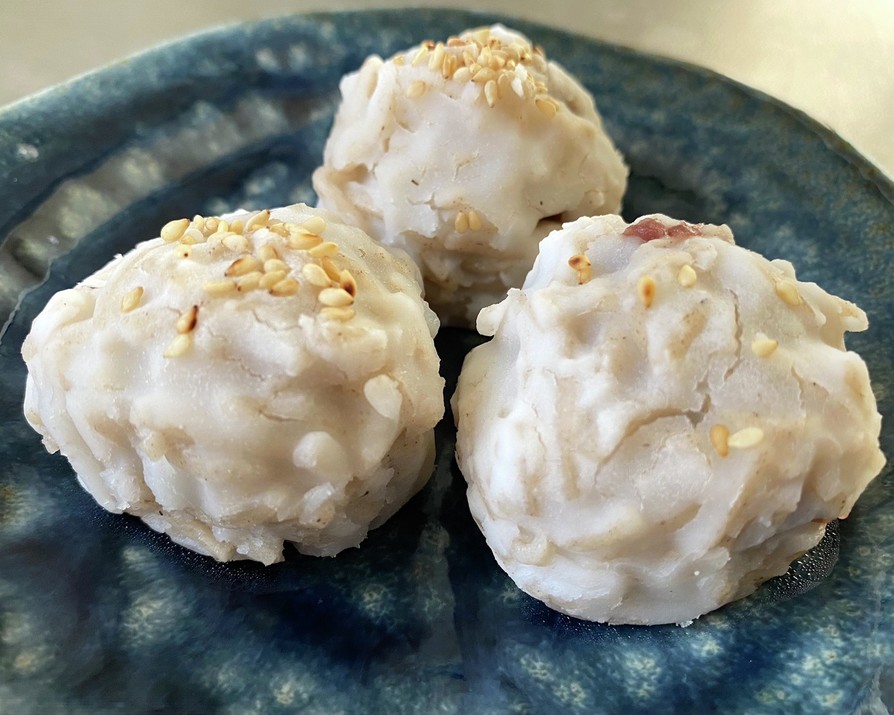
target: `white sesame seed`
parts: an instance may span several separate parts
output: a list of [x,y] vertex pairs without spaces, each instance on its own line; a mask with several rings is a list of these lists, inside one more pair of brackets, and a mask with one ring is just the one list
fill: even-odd
[[491,80],[495,79],[496,75],[494,71],[487,67],[483,67],[472,75],[472,80],[474,83],[485,84]]
[[457,233],[462,233],[466,232],[469,228],[469,223],[467,214],[463,211],[458,211],[455,217],[454,222],[454,228]]
[[188,351],[192,343],[190,334],[186,333],[182,333],[177,335],[164,351],[163,357],[168,358],[178,357],[181,356]]
[[764,437],[764,433],[762,429],[758,427],[747,427],[736,432],[729,436],[727,443],[730,448],[743,449],[755,446],[761,442]]
[[319,293],[318,298],[321,303],[327,306],[338,307],[342,307],[350,305],[354,302],[353,296],[345,290],[341,288],[324,288]]
[[535,99],[535,106],[548,118],[554,117],[558,110],[558,106],[555,102],[548,98],[543,98],[539,97]]
[[340,272],[339,286],[353,297],[356,297],[358,288],[356,281],[351,273],[346,268]]
[[299,250],[307,250],[322,243],[322,238],[319,236],[314,234],[294,232],[289,234],[289,244],[291,248]]
[[286,278],[288,275],[288,271],[280,270],[275,271],[265,272],[259,282],[258,287],[261,289],[269,289]]
[[195,215],[191,222],[191,227],[196,229],[201,232],[204,230],[205,218],[201,215]]
[[248,292],[257,288],[263,275],[260,271],[255,271],[246,274],[238,278],[236,282],[236,287],[239,292]]
[[677,282],[683,287],[688,288],[693,286],[697,281],[698,277],[694,268],[688,264],[684,264],[679,270],[677,277]]
[[721,424],[716,424],[710,428],[709,437],[712,445],[719,456],[726,457],[729,452],[728,437],[729,439],[729,431],[727,427]]
[[316,258],[327,256],[333,256],[338,254],[338,245],[332,242],[323,242],[309,249],[309,254]]
[[425,82],[421,80],[416,80],[408,86],[405,93],[408,98],[416,98],[421,96],[425,93],[427,86]]
[[801,305],[803,300],[795,285],[789,281],[784,280],[776,281],[775,288],[776,294],[787,304],[794,307]]
[[484,85],[484,93],[486,101],[489,107],[494,107],[500,96],[499,90],[496,80],[491,79]]
[[183,245],[192,245],[205,242],[206,238],[202,231],[191,225],[182,235],[179,240]]
[[762,333],[758,333],[752,342],[751,345],[752,352],[757,356],[763,358],[768,357],[774,353],[778,346],[778,341],[774,339],[771,339]]
[[354,308],[348,307],[336,307],[328,306],[322,308],[320,312],[321,316],[325,318],[341,321],[345,321],[351,319],[355,314]]
[[655,279],[650,275],[643,275],[638,279],[636,290],[639,298],[644,307],[649,308],[652,304],[656,295],[657,287]]
[[312,216],[302,223],[302,227],[311,234],[322,235],[326,228],[326,222],[321,216]]
[[418,51],[414,57],[411,63],[412,66],[416,66],[420,64],[425,60],[429,53],[428,49],[423,46]]
[[434,70],[439,70],[444,60],[445,49],[442,43],[438,43],[429,58],[428,65],[429,70],[436,71]]
[[525,94],[523,85],[522,81],[518,77],[514,77],[511,81],[510,85],[513,92],[520,98],[524,98]]
[[467,67],[462,67],[453,72],[452,79],[456,81],[461,83],[468,82],[471,78],[471,73]]
[[285,262],[278,258],[270,258],[264,262],[263,269],[265,273],[268,273],[278,271],[284,271],[288,272],[290,268]]
[[474,209],[470,209],[467,213],[468,221],[468,225],[471,230],[476,231],[480,230],[482,227],[482,221],[480,216]]
[[256,258],[252,256],[244,256],[235,260],[225,271],[225,276],[232,277],[242,276],[252,272],[258,271],[262,266],[261,262]]
[[283,297],[297,294],[300,288],[300,284],[295,279],[287,278],[280,281],[271,287],[269,292],[274,296]]
[[242,252],[247,251],[250,247],[250,243],[247,238],[240,233],[228,233],[222,236],[221,241],[224,246],[229,249],[238,252]]
[[257,257],[261,263],[266,263],[267,261],[279,259],[279,255],[274,246],[266,244],[259,247],[256,252]]
[[227,280],[217,280],[206,282],[203,286],[203,290],[213,296],[220,296],[228,294],[236,290],[236,285],[233,281]]
[[452,54],[447,54],[444,59],[441,68],[441,74],[444,79],[449,79],[452,77],[458,66],[458,60],[456,56]]
[[270,218],[270,210],[265,209],[252,216],[246,223],[244,231],[249,233],[265,226]]
[[138,286],[133,289],[123,296],[120,306],[121,311],[125,313],[130,312],[138,307],[144,293],[144,290],[142,286]]
[[317,287],[328,287],[331,282],[330,278],[322,267],[315,263],[307,263],[302,269],[302,274],[309,283]]
[[237,218],[231,222],[229,229],[232,233],[241,234],[244,232],[244,220],[241,218]]
[[161,230],[160,237],[166,242],[174,242],[179,240],[190,224],[189,219],[184,218],[171,221],[165,224]]
[[203,232],[207,234],[216,232],[218,228],[220,222],[217,217],[212,216],[205,219],[204,221]]

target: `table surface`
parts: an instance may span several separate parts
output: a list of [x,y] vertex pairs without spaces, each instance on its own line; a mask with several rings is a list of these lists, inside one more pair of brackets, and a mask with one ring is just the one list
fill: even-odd
[[[894,139],[891,131],[894,100],[894,4],[888,0],[755,0],[719,3],[714,0],[574,0],[549,4],[527,0],[481,0],[452,4],[523,17],[637,49],[702,65],[770,94],[802,110],[837,132],[889,176],[894,177]],[[425,0],[370,3],[359,0],[213,0],[153,0],[152,4],[127,0],[3,0],[0,11],[0,106],[52,85],[167,40],[219,24],[314,10],[368,8],[372,6],[442,6],[448,3]]]

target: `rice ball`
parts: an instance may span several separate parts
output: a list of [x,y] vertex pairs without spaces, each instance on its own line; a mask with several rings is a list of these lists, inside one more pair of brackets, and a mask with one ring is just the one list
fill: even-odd
[[330,556],[361,542],[369,530],[383,523],[427,482],[434,461],[433,428],[443,414],[443,384],[433,340],[438,320],[422,300],[419,273],[406,256],[395,255],[327,212],[298,205],[256,213],[175,221],[165,225],[160,237],[140,244],[75,287],[55,294],[33,324],[22,350],[28,369],[24,413],[51,452],[60,451],[72,464],[82,485],[105,510],[134,514],[181,545],[220,560],[251,559],[267,564],[281,560],[284,541],[294,542],[301,553]]
[[867,318],[858,307],[796,277],[792,265],[737,247],[727,226],[693,225],[655,214],[629,225],[619,217],[583,218],[548,236],[523,287],[480,313],[478,331],[494,338],[467,355],[452,404],[458,425],[457,461],[467,481],[470,508],[498,562],[520,588],[555,609],[583,619],[618,624],[684,623],[750,593],[820,541],[828,521],[847,516],[859,495],[885,464],[879,447],[880,419],[864,361],[844,347],[843,332],[866,330]]
[[618,211],[626,184],[627,168],[605,131],[591,95],[557,63],[546,59],[542,50],[518,33],[499,25],[464,32],[444,42],[427,42],[384,60],[374,55],[341,81],[341,103],[324,151],[324,163],[312,176],[321,206],[335,210],[380,242],[406,249],[422,269],[427,300],[445,324],[473,327],[479,309],[503,298],[508,287],[521,285],[537,254],[538,242],[565,219]]

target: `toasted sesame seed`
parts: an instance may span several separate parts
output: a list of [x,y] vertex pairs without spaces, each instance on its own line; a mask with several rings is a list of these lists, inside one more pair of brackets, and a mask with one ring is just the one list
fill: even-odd
[[775,288],[776,294],[787,304],[794,307],[801,305],[803,300],[795,285],[789,281],[784,280],[776,281]]
[[354,300],[353,296],[345,290],[341,288],[324,288],[319,293],[318,298],[320,302],[327,306],[340,307],[351,305]]
[[313,234],[320,235],[326,230],[326,222],[321,216],[312,216],[302,223],[302,227],[310,233]]
[[448,47],[457,47],[464,46],[468,43],[461,38],[456,36],[452,36],[447,40],[446,45]]
[[425,82],[421,80],[416,80],[408,86],[405,92],[406,96],[410,98],[415,98],[419,97],[425,93],[427,86]]
[[289,244],[291,248],[299,250],[308,250],[318,245],[322,242],[322,238],[319,236],[314,234],[295,232],[289,234]]
[[261,289],[269,289],[284,279],[288,276],[288,270],[276,270],[264,273],[259,282],[258,287]]
[[356,297],[358,288],[356,281],[351,273],[347,269],[341,270],[339,283],[340,287],[353,297]]
[[216,280],[207,282],[203,286],[203,290],[210,295],[215,296],[221,296],[236,291],[236,284],[230,280]]
[[172,358],[181,356],[188,351],[192,343],[190,334],[186,333],[182,333],[177,335],[164,351],[163,356],[166,358]]
[[467,213],[468,221],[469,228],[474,231],[479,231],[482,227],[482,221],[480,216],[474,209],[470,209]]
[[143,287],[137,286],[126,294],[123,297],[120,304],[121,311],[125,313],[130,312],[138,307],[144,293]]
[[721,424],[716,424],[710,428],[709,437],[712,445],[719,456],[726,457],[729,452],[728,437],[729,439],[729,431],[727,427]]
[[467,214],[463,211],[458,211],[455,217],[454,222],[454,228],[456,232],[461,233],[466,232],[469,228],[469,222]]
[[650,275],[643,275],[638,280],[636,289],[638,296],[644,307],[649,308],[652,304],[656,295],[657,287],[655,279]]
[[751,345],[752,352],[759,357],[768,357],[774,353],[778,346],[778,341],[774,339],[771,339],[762,333],[758,333],[752,342]]
[[442,77],[445,79],[450,79],[458,67],[458,60],[456,56],[452,54],[447,54],[442,62],[441,71]]
[[259,287],[260,281],[263,275],[260,271],[253,271],[238,278],[236,282],[236,287],[239,292],[248,292]]
[[555,102],[548,98],[543,98],[539,97],[535,99],[535,106],[548,118],[554,117],[557,112],[558,106]]
[[270,216],[270,211],[266,209],[259,212],[250,218],[245,225],[244,232],[251,232],[265,226],[269,220]]
[[490,81],[495,79],[496,75],[494,71],[488,67],[483,67],[475,72],[472,77],[472,81],[479,84],[485,84]]
[[250,243],[247,238],[240,233],[234,233],[230,232],[223,235],[221,239],[222,244],[227,248],[234,251],[241,252],[247,251],[250,247]]
[[205,242],[206,238],[202,231],[191,225],[183,234],[178,241],[185,245],[191,245]]
[[309,283],[317,287],[328,287],[332,281],[325,271],[319,264],[313,263],[307,263],[302,269],[302,274]]
[[321,316],[323,317],[340,321],[345,321],[351,319],[355,314],[354,308],[348,307],[340,307],[328,306],[322,308],[320,312]]
[[295,280],[290,278],[286,278],[273,285],[268,291],[274,296],[283,297],[297,294],[300,288],[300,284]]
[[189,333],[196,327],[197,323],[198,305],[194,305],[181,315],[176,322],[176,329],[178,333]]
[[458,82],[468,82],[471,78],[471,73],[468,67],[459,67],[452,75],[452,79]]
[[174,242],[179,240],[190,224],[189,219],[184,218],[171,221],[165,224],[161,230],[160,237],[166,242]]
[[496,81],[492,79],[485,84],[484,93],[486,101],[489,107],[494,107],[500,96],[499,89]]
[[321,259],[321,265],[324,270],[331,280],[336,282],[340,281],[341,271],[335,263],[330,257],[326,256]]
[[469,68],[474,64],[476,64],[475,59],[475,55],[469,50],[464,50],[461,58],[463,62],[464,67]]
[[570,267],[578,272],[578,284],[581,285],[589,281],[592,273],[591,263],[587,257],[581,254],[576,254],[569,259],[568,263]]
[[242,276],[260,269],[262,265],[260,261],[256,258],[251,256],[244,256],[235,260],[225,271],[225,276],[232,277]]
[[265,273],[280,271],[284,271],[288,272],[290,268],[285,262],[278,258],[274,257],[264,261],[263,269]]
[[338,254],[338,245],[332,242],[323,242],[309,249],[310,255],[316,258],[327,256],[333,256]]
[[445,49],[442,43],[438,43],[430,55],[428,62],[428,68],[433,71],[439,69],[444,61]]
[[764,437],[764,433],[762,429],[758,427],[747,427],[736,432],[729,436],[727,443],[730,448],[743,449],[755,446],[761,442]]
[[279,258],[279,255],[274,246],[266,244],[259,247],[256,252],[257,257],[262,263]]
[[684,264],[679,270],[677,277],[677,282],[683,287],[688,288],[693,286],[697,281],[698,277],[694,268],[688,264]]

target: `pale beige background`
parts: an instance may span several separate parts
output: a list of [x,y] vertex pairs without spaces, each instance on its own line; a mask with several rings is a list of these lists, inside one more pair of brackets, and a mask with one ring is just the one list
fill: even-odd
[[[775,96],[803,110],[835,130],[893,178],[894,173],[894,0],[571,0],[549,3],[544,0],[480,0],[452,4],[521,16],[635,48],[704,65]],[[67,0],[0,0],[0,105],[165,40],[221,23],[312,10],[382,6],[444,6],[450,3],[426,1],[365,3],[357,0]]]

